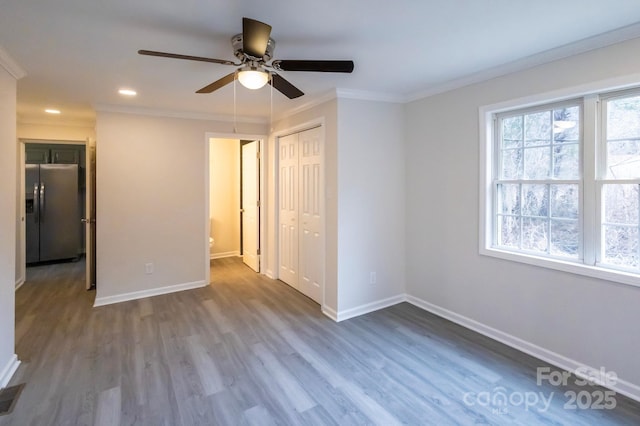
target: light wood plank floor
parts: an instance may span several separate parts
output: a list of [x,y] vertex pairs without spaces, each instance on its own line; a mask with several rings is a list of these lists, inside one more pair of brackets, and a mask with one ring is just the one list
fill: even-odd
[[[597,392],[602,388],[536,386],[536,368],[544,363],[405,303],[337,324],[320,314],[319,306],[286,285],[255,274],[234,257],[212,262],[212,284],[204,288],[92,309],[94,293],[83,290],[82,262],[29,268],[27,283],[17,293],[17,353],[23,362],[11,384],[27,383],[12,414],[0,417],[0,426],[45,425],[260,425],[437,424],[564,424],[569,425],[640,424],[640,404],[616,394],[614,410],[565,409],[567,390]],[[522,397],[532,402],[534,394],[551,401],[546,411],[543,401],[525,408]],[[486,401],[502,392],[511,402],[500,406],[500,400]]]

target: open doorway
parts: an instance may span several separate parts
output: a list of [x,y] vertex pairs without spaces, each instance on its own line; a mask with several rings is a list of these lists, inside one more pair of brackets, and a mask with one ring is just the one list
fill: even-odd
[[28,277],[28,273],[38,273],[35,269],[67,262],[77,262],[76,269],[83,269],[85,277],[85,288],[95,288],[95,143],[91,141],[30,140],[20,140],[19,161],[20,169],[19,189],[18,193],[20,214],[22,226],[18,228],[16,266],[20,286]]
[[262,140],[257,138],[245,138],[239,139],[210,137],[209,142],[209,236],[209,257],[214,271],[216,260],[231,257],[241,257],[244,263],[256,272],[260,272],[261,240],[261,214],[260,203],[262,187],[261,182],[261,159],[260,155]]

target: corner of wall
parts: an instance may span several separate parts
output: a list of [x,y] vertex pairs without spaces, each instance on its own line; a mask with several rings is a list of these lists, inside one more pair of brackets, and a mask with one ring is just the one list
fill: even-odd
[[8,362],[2,370],[0,370],[0,389],[6,387],[17,370],[20,364],[17,355],[14,354],[9,360]]
[[338,322],[350,319],[386,308],[406,301],[407,297],[405,293],[361,305],[350,309],[335,311],[325,306],[322,308],[324,313],[335,321]]

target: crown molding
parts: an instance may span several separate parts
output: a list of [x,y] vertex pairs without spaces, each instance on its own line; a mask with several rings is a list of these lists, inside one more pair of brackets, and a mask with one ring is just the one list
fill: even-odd
[[34,125],[41,126],[64,127],[76,127],[95,128],[95,119],[90,119],[82,120],[84,119],[58,120],[54,121],[43,119],[41,120],[32,118],[22,119],[18,116],[17,124],[22,125]]
[[278,113],[274,118],[275,120],[279,120],[302,112],[334,99],[337,97],[335,90],[331,90],[313,98],[308,101],[297,106],[289,109],[284,110],[282,113]]
[[4,69],[17,80],[18,80],[26,76],[26,71],[22,68],[19,65],[9,54],[5,49],[0,46],[0,66]]
[[337,89],[326,92],[298,106],[285,110],[277,115],[276,119],[279,120],[302,112],[334,99],[349,99],[370,101],[394,103],[404,103],[404,97],[393,94],[378,92],[353,90],[349,89],[337,88]]
[[187,111],[171,110],[119,105],[109,104],[94,104],[93,106],[96,111],[103,112],[123,113],[125,114],[151,116],[169,118],[176,118],[197,120],[225,122],[231,123],[235,122],[261,124],[268,124],[268,119],[262,117],[238,116],[234,119],[234,115],[226,115]]
[[404,103],[411,102],[460,88],[542,65],[566,58],[640,37],[640,22],[631,25],[573,42],[488,69],[463,77],[445,82],[405,96]]

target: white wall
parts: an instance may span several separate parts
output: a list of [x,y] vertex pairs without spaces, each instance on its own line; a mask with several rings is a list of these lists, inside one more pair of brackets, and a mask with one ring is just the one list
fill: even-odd
[[[205,257],[208,241],[206,226],[209,219],[206,214],[207,186],[205,171],[209,159],[206,154],[208,143],[206,132],[232,133],[232,123],[220,123],[208,121],[124,114],[99,111],[97,118],[97,304],[115,302],[124,299],[196,286],[204,285],[208,262]],[[246,124],[249,131],[258,134],[265,132],[263,126]],[[145,274],[145,263],[154,263],[154,274]]]
[[17,366],[17,359],[15,355],[15,277],[16,193],[16,157],[17,153],[16,142],[16,79],[4,69],[0,60],[0,197],[2,204],[0,211],[0,388],[6,385]]
[[638,356],[640,349],[640,288],[633,287],[483,256],[478,254],[479,152],[478,110],[480,106],[636,73],[640,70],[640,40],[633,40],[414,102],[406,106],[406,160],[407,199],[406,210],[407,242],[407,292],[425,301],[589,366],[614,371],[623,379],[640,386]]
[[211,251],[212,257],[217,257],[240,254],[240,141],[236,139],[220,139],[212,138],[210,142],[210,199],[211,235],[214,239],[215,243]]
[[[402,297],[405,290],[405,197],[403,107],[398,104],[346,99],[338,99],[338,309],[340,316],[349,316],[350,310],[357,310],[364,305],[375,303],[394,297]],[[376,283],[371,285],[370,272],[376,272]]]

